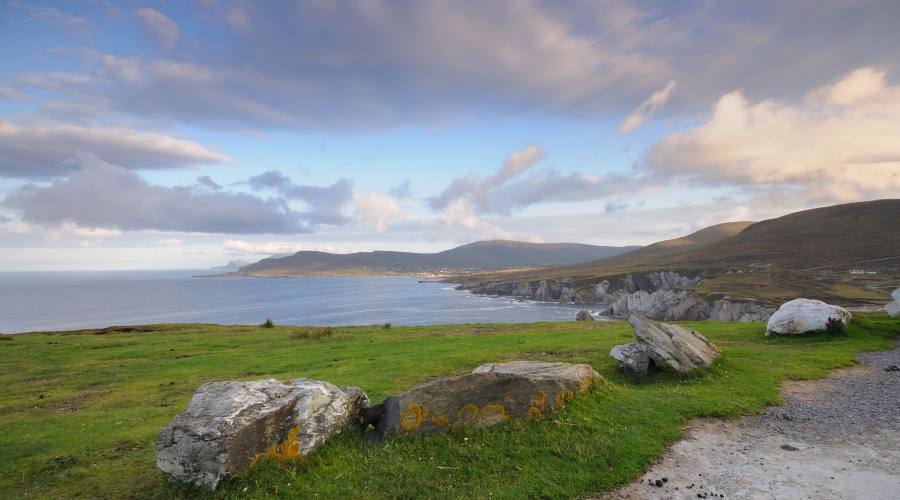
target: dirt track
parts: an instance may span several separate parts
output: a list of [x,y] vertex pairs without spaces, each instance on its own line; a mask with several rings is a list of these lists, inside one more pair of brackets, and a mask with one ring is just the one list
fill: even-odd
[[[823,380],[785,383],[781,391],[787,405],[769,408],[761,415],[730,421],[708,419],[696,420],[689,425],[683,439],[676,443],[642,478],[605,497],[609,499],[670,499],[723,498],[784,499],[900,499],[900,371],[885,371],[890,365],[900,366],[900,345],[893,350],[859,355],[859,366],[836,371]],[[650,485],[659,479],[663,486]]]

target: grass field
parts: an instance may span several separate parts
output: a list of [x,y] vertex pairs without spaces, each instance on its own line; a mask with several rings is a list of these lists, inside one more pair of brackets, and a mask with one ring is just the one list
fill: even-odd
[[848,337],[764,338],[764,324],[689,323],[723,348],[724,355],[705,374],[684,378],[662,373],[638,384],[616,373],[608,349],[631,340],[627,324],[548,323],[517,325],[462,325],[384,329],[380,327],[335,328],[328,335],[295,327],[262,328],[203,325],[166,325],[82,332],[21,334],[0,342],[0,497],[164,497],[197,496],[201,493],[168,485],[153,463],[156,434],[185,405],[196,388],[209,380],[308,377],[364,388],[374,402],[434,376],[465,373],[483,362],[526,359],[590,363],[613,384],[611,389],[581,396],[554,415],[535,421],[513,423],[487,429],[376,444],[360,441],[356,435],[343,435],[301,462],[269,462],[258,465],[247,477],[224,481],[215,495],[226,497],[293,496],[305,498],[400,497],[579,497],[603,492],[636,476],[678,436],[685,421],[696,416],[728,417],[757,412],[764,405],[778,403],[777,387],[781,380],[822,377],[827,370],[851,364],[856,352],[890,348],[889,338],[900,333],[900,321],[864,315],[851,325]]

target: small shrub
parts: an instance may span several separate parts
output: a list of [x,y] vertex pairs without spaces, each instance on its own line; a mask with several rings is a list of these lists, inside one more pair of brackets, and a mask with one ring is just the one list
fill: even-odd
[[826,322],[826,326],[825,330],[828,335],[835,336],[845,336],[847,333],[845,325],[841,319],[837,318],[829,318]]
[[8,334],[0,334],[0,341],[12,341],[13,339],[12,335]]
[[387,322],[383,324],[383,329],[390,329],[392,328],[392,324],[389,322]]
[[259,325],[263,328],[274,328],[275,326],[271,319],[272,318],[267,318],[265,322],[261,325]]
[[303,327],[296,329],[289,334],[289,338],[296,340],[303,339],[319,339],[332,336],[333,330],[331,327]]

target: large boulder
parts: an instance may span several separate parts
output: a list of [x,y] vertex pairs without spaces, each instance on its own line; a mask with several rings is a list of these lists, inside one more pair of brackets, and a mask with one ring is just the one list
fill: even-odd
[[900,318],[900,288],[895,289],[891,296],[893,301],[889,303],[885,306],[885,310],[891,318]]
[[621,370],[637,375],[645,375],[652,365],[662,369],[671,369],[683,374],[699,369],[708,367],[720,354],[720,350],[699,332],[676,325],[653,321],[639,315],[633,314],[629,318],[636,342],[631,344],[616,346],[609,353],[616,361]]
[[594,321],[594,318],[588,310],[582,309],[577,313],[576,318],[577,321]]
[[294,379],[283,382],[273,379],[246,382],[232,381],[211,382],[201,386],[191,399],[186,410],[178,415],[159,435],[156,448],[157,466],[172,480],[213,489],[224,476],[242,474],[259,458],[293,458],[305,455],[332,436],[355,425],[360,408],[368,406],[368,397],[358,388],[339,388],[327,382],[305,379]]
[[826,330],[827,321],[831,318],[837,319],[846,324],[853,317],[846,309],[817,300],[800,298],[783,303],[772,315],[767,322],[766,337],[773,334],[788,335],[800,335],[813,332]]
[[464,427],[480,427],[494,425],[512,418],[534,417],[559,409],[577,393],[587,390],[594,382],[602,381],[602,377],[587,364],[548,363],[516,361],[509,363],[496,363],[479,366],[469,375],[436,379],[415,387],[398,396],[386,398],[383,404],[383,413],[378,424],[377,435],[381,437],[414,435],[425,432],[440,433]]

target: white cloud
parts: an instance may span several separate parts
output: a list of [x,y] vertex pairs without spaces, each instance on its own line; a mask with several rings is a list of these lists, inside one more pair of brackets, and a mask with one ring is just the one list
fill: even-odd
[[[564,203],[600,199],[623,193],[631,193],[649,187],[650,181],[625,174],[618,174],[601,177],[578,173],[564,174],[552,169],[547,169],[523,176],[546,156],[538,146],[530,145],[511,154],[496,174],[481,179],[474,174],[454,179],[440,194],[429,201],[435,211],[443,210],[455,204],[454,211],[459,211],[461,206],[478,213],[495,213],[506,214],[522,208],[543,203],[558,202]],[[465,200],[466,204],[458,204],[458,200]]]
[[456,199],[443,208],[440,216],[450,229],[464,230],[458,236],[469,236],[470,239],[512,239],[512,235],[498,226],[483,220],[478,215],[470,204],[466,199]]
[[866,67],[852,72],[833,84],[811,90],[801,105],[769,100],[752,103],[740,92],[732,92],[720,97],[709,120],[699,126],[671,134],[650,148],[646,157],[647,165],[656,172],[678,176],[693,182],[750,186],[760,189],[787,189],[812,202],[842,202],[900,195],[900,86],[888,86],[884,72]]
[[180,33],[178,26],[174,21],[157,10],[150,8],[143,8],[135,11],[134,15],[139,21],[146,34],[156,43],[165,50],[171,50],[177,45]]
[[676,86],[676,81],[672,80],[662,89],[655,92],[631,113],[625,119],[619,126],[618,131],[624,133],[629,132],[636,128],[647,120],[662,106],[669,100]]
[[157,243],[161,246],[179,246],[183,245],[183,240],[176,238],[166,238],[162,239],[159,239]]
[[92,153],[108,162],[131,169],[152,168],[182,168],[186,166],[223,163],[230,161],[228,157],[194,142],[160,134],[126,129],[87,127],[72,125],[23,125],[0,119],[0,177],[43,178],[59,176],[79,169],[79,164],[71,159],[78,153]]
[[248,254],[263,255],[269,255],[295,253],[304,249],[303,245],[299,243],[287,242],[274,242],[254,243],[241,240],[232,240],[223,241],[223,247],[227,250]]
[[353,196],[353,201],[356,207],[352,218],[357,221],[370,222],[374,224],[376,231],[380,232],[384,232],[389,224],[394,221],[404,218],[404,214],[398,204],[396,199],[392,196],[375,193],[355,193]]
[[290,234],[310,231],[302,214],[291,210],[283,199],[258,197],[250,194],[200,189],[190,186],[162,186],[150,184],[137,174],[88,154],[78,154],[76,159],[81,168],[66,179],[59,179],[46,186],[27,184],[13,190],[0,202],[1,206],[18,213],[23,223],[56,227],[103,228],[122,231],[153,230],[172,232],[221,233],[230,234],[260,234],[267,233]]

